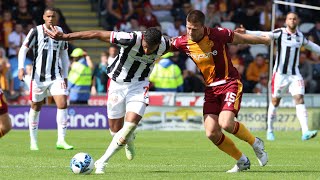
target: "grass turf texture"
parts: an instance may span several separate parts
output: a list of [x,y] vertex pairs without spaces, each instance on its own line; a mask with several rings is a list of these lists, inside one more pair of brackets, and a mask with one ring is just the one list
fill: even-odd
[[260,167],[252,149],[248,144],[237,139],[233,136],[225,133],[234,140],[239,149],[248,156],[251,161],[251,170],[234,174],[227,174],[225,171],[232,168],[236,161],[223,153],[210,143],[205,136],[205,133],[200,131],[184,132],[148,131],[139,131],[137,135],[135,143],[137,156],[131,161],[126,160],[124,149],[120,150],[109,162],[104,175],[95,175],[93,171],[90,175],[76,175],[71,172],[69,165],[71,159],[77,152],[87,152],[96,160],[103,154],[111,139],[109,131],[105,130],[69,130],[67,136],[67,142],[75,146],[74,150],[55,150],[56,136],[56,131],[52,130],[39,130],[39,151],[29,151],[29,132],[22,130],[14,130],[0,140],[1,148],[1,158],[0,169],[1,179],[97,179],[291,179],[320,179],[320,142],[319,137],[305,142],[301,141],[301,137],[300,132],[276,132],[276,141],[270,142],[265,140],[265,132],[254,132],[254,134],[260,136],[265,141],[266,149],[269,154],[269,163],[264,167]]

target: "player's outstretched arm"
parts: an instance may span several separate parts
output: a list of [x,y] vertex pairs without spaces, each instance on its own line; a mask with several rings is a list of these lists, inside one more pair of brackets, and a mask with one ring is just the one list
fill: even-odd
[[263,44],[270,45],[271,41],[271,38],[268,36],[257,36],[246,34],[242,34],[235,32],[234,33],[234,38],[232,44]]
[[57,40],[63,40],[67,41],[72,40],[81,40],[96,39],[107,42],[111,41],[110,40],[110,36],[112,31],[96,30],[83,31],[66,34],[58,30],[57,27],[55,27],[51,26],[51,31],[49,30],[45,30],[45,33],[50,37]]
[[304,45],[305,48],[309,50],[318,54],[319,56],[320,54],[320,46],[316,44],[309,40],[306,45]]

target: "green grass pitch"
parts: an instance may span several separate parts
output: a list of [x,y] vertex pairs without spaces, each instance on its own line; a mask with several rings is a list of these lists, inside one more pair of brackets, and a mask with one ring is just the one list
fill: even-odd
[[[248,156],[251,161],[251,170],[234,174],[228,174],[224,172],[233,167],[236,161],[223,153],[208,141],[204,132],[200,131],[182,132],[160,131],[139,131],[137,135],[135,143],[137,156],[131,162],[126,159],[124,149],[120,150],[109,162],[104,175],[96,175],[92,173],[89,175],[76,175],[72,173],[69,167],[70,160],[77,152],[87,152],[96,160],[103,154],[111,139],[111,137],[108,130],[69,130],[67,136],[67,141],[76,147],[73,151],[55,150],[56,134],[56,130],[40,130],[38,135],[39,137],[39,146],[40,150],[36,152],[29,150],[29,132],[24,130],[14,130],[0,140],[1,151],[0,172],[2,180],[7,179],[40,179],[44,180],[55,179],[151,179],[267,179],[300,179],[320,179],[320,137],[305,142],[301,141],[301,133],[297,131],[295,132],[276,132],[276,141],[273,142],[265,141],[266,150],[269,154],[269,163],[264,167],[259,166],[253,151],[251,147],[247,144],[226,133],[230,137],[234,140],[239,149]],[[256,135],[265,140],[265,132],[252,132]]]

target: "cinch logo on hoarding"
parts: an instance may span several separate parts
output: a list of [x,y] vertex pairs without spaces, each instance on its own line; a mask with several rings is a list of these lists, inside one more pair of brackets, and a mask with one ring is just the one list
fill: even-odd
[[99,113],[100,112],[96,112],[93,114],[89,114],[85,115],[79,114],[75,111],[77,110],[71,108],[70,110],[69,108],[69,114],[68,118],[69,122],[69,127],[74,128],[84,128],[86,127],[91,128],[95,128],[102,127],[107,128],[107,119],[104,115]]
[[28,128],[28,112],[25,112],[21,114],[17,114],[15,115],[9,114],[10,120],[11,118],[12,126],[14,127],[25,128],[23,127]]

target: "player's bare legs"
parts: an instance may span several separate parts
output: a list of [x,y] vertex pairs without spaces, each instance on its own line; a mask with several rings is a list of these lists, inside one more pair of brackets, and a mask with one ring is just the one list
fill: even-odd
[[304,103],[304,96],[300,94],[296,94],[298,95],[294,95],[293,97],[295,101],[296,107],[296,115],[300,123],[302,131],[302,140],[308,140],[316,136],[317,135],[317,131],[316,130],[310,131],[308,127],[308,115],[306,107]]
[[73,149],[73,146],[72,146],[67,143],[66,143],[65,139],[67,127],[67,114],[68,116],[67,107],[67,96],[65,95],[54,95],[53,98],[57,106],[57,113],[56,118],[58,135],[58,139],[56,144],[56,148],[58,149],[62,149],[69,150]]
[[31,107],[29,113],[29,118],[28,116],[29,121],[29,125],[30,139],[30,150],[39,150],[37,140],[38,129],[39,119],[40,112],[43,102],[44,101],[37,102],[33,102],[32,100],[31,105]]
[[[108,118],[109,128],[110,133],[112,137],[123,127],[124,123],[124,117],[116,119],[114,119]],[[132,136],[125,146],[125,150],[126,156],[128,160],[132,160],[133,159],[135,154],[134,149],[134,143],[133,141],[135,137],[135,134],[132,135]]]
[[281,99],[280,97],[272,97],[271,103],[269,103],[267,118],[267,140],[272,141],[276,140],[275,139],[274,133],[273,131],[274,129],[273,124],[276,120],[276,111],[278,106],[279,106]]
[[12,129],[12,124],[9,116],[8,113],[4,113],[6,114],[1,114],[0,117],[0,138],[1,138],[6,134]]
[[219,149],[227,154],[236,160],[237,160],[237,167],[234,172],[236,172],[249,169],[250,167],[250,162],[248,158],[237,148],[232,140],[223,134],[221,130],[221,126],[219,124],[219,116],[211,114],[207,114],[205,115],[204,116],[204,123],[206,134],[209,140],[213,142]]
[[[136,110],[140,113],[139,114],[130,111],[127,112],[125,117],[125,121],[123,126],[114,136],[111,142],[103,156],[98,160],[96,161],[95,165],[96,169],[95,173],[98,174],[103,174],[106,164],[113,155],[123,147],[131,142],[133,143],[134,133],[135,130],[142,117],[140,114],[144,114],[145,108],[146,108],[146,104],[141,102],[129,102],[127,105],[127,109],[134,109],[133,106],[135,106]],[[133,158],[133,153],[132,156]]]

